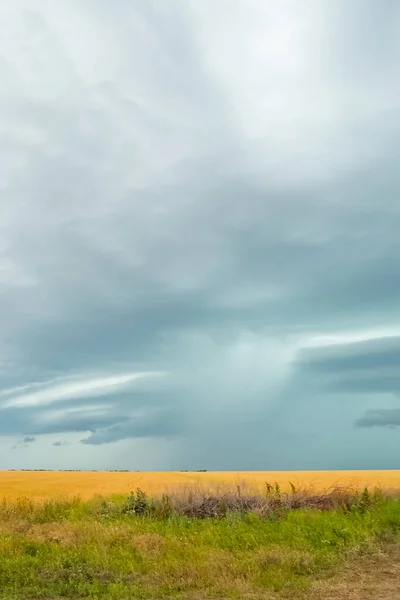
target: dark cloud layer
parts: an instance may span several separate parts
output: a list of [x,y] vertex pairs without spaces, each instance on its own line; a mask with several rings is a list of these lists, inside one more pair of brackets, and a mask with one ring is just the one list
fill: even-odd
[[381,369],[397,367],[400,363],[400,337],[392,337],[388,338],[381,338],[346,344],[339,344],[329,348],[324,349],[306,353],[303,361],[298,361],[302,369],[306,369],[317,374],[326,374],[340,372],[344,373],[354,371],[360,371],[368,373],[372,370],[380,372]]
[[13,440],[37,438],[31,449],[39,459],[41,444],[68,445],[71,460],[103,465],[105,455],[117,469],[134,444],[137,456],[149,456],[155,447],[152,468],[324,468],[390,465],[398,437],[386,427],[398,425],[400,339],[399,142],[400,91],[397,74],[400,51],[400,6],[392,1],[323,2],[307,0],[301,10],[295,1],[277,5],[260,1],[220,3],[167,0],[162,4],[123,1],[113,7],[105,2],[69,3],[18,0],[0,8],[8,33],[0,41],[0,114],[4,135],[0,150],[2,164],[0,214],[0,309],[3,316],[0,340],[0,434]]
[[365,412],[364,416],[356,421],[356,425],[359,427],[374,427],[378,426],[385,427],[395,427],[400,425],[400,409],[377,409],[375,410],[370,410]]
[[[400,380],[398,369],[400,362],[400,336],[378,338],[304,351],[300,355],[297,362],[298,377],[309,377],[317,387],[322,391],[339,395],[354,396],[360,395],[372,397],[382,394],[394,398],[400,398]],[[355,425],[362,428],[395,426],[399,425],[399,408],[377,408],[366,410],[363,416],[355,420]]]
[[300,353],[296,363],[296,367],[299,377],[308,378],[320,389],[341,394],[345,393],[362,394],[390,393],[394,395],[400,394],[400,380],[398,369],[400,362],[400,337],[394,336],[336,345],[329,347],[307,350]]

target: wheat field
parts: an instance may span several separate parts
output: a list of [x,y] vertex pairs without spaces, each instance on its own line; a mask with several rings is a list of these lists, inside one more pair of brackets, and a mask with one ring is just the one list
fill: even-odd
[[352,488],[376,487],[400,490],[400,470],[392,470],[366,471],[310,471],[240,472],[67,472],[49,471],[45,472],[25,471],[0,471],[0,498],[13,499],[24,497],[40,500],[54,498],[78,496],[86,500],[98,495],[109,496],[116,494],[127,494],[139,487],[151,495],[158,495],[188,488],[214,493],[240,489],[244,492],[258,492],[264,490],[266,482],[273,483],[277,482],[283,491],[290,490],[290,481],[299,489],[311,489],[317,491],[324,491],[336,486]]

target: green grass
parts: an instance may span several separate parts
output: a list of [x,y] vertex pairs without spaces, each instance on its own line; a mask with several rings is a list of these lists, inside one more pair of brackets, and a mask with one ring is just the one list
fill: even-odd
[[4,502],[0,506],[0,598],[9,600],[41,598],[157,599],[170,597],[203,599],[208,598],[266,598],[283,596],[302,597],[313,579],[331,575],[345,562],[376,551],[388,542],[398,543],[400,536],[400,502],[394,498],[368,497],[362,501],[358,501],[349,508],[338,508],[327,511],[308,509],[274,511],[266,516],[240,511],[227,513],[224,518],[204,518],[188,517],[173,511],[167,515],[148,500],[142,516],[128,510],[132,500],[115,499],[111,504],[98,499],[86,503],[78,501],[50,502],[38,507],[27,499],[11,504]]

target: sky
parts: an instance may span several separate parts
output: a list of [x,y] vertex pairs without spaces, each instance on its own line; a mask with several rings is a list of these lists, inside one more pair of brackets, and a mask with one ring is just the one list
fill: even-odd
[[400,77],[400,3],[396,0],[134,0],[15,0],[0,5],[0,468],[179,470],[389,469],[400,467]]

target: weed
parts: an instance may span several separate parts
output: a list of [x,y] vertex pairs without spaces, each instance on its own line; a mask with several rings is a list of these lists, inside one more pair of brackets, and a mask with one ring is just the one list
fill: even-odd
[[156,503],[155,508],[155,513],[158,518],[164,519],[168,519],[173,515],[174,511],[174,507],[171,498],[167,494],[163,494],[161,498],[160,502]]
[[122,509],[123,514],[132,513],[139,516],[146,514],[149,509],[149,501],[146,492],[137,487],[136,493],[131,491],[129,498],[128,496]]
[[150,599],[177,596],[183,598],[273,598],[275,593],[289,594],[293,599],[303,597],[309,585],[327,574],[334,574],[347,561],[374,555],[378,550],[398,545],[400,536],[400,501],[373,490],[349,491],[338,489],[316,494],[293,489],[291,494],[282,493],[280,486],[265,486],[266,494],[245,494],[243,489],[217,495],[203,492],[173,493],[153,499],[139,489],[124,498],[96,498],[90,501],[50,501],[40,504],[25,500],[0,504],[0,553],[2,558],[0,573],[1,599],[43,598]]

